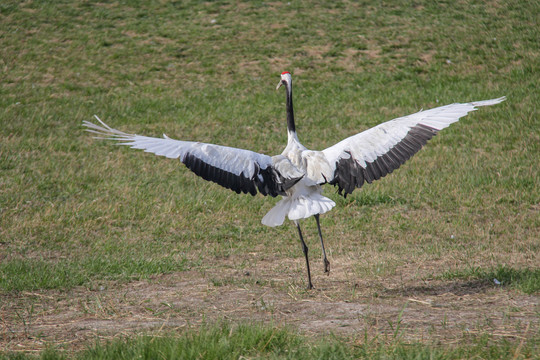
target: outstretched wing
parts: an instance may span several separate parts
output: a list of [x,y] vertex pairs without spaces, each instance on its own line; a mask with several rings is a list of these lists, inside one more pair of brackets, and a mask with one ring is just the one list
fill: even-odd
[[505,96],[497,99],[466,103],[457,103],[419,112],[408,116],[398,118],[381,124],[344,140],[322,151],[326,157],[334,171],[333,178],[328,182],[338,187],[340,195],[345,190],[344,196],[353,192],[354,189],[362,186],[364,182],[370,183],[381,178],[395,170],[417,152],[439,131],[447,127],[478,107],[497,104],[505,100]]
[[[289,161],[277,157],[273,157],[246,150],[205,143],[175,140],[168,137],[158,138],[130,134],[111,128],[95,116],[101,126],[84,120],[83,125],[87,127],[87,131],[99,134],[99,138],[119,141],[119,145],[125,145],[161,156],[174,159],[178,158],[194,173],[206,180],[212,181],[222,186],[238,193],[242,192],[255,195],[258,190],[261,194],[273,196],[284,195],[286,191],[302,178],[303,174],[295,169],[293,165],[284,166],[283,161]],[[274,163],[281,169],[286,168],[288,172],[279,172]]]

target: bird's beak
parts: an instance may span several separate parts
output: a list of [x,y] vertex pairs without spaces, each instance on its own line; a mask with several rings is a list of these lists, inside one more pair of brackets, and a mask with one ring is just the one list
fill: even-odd
[[276,91],[277,90],[283,85],[283,83],[280,79],[280,81],[276,87]]

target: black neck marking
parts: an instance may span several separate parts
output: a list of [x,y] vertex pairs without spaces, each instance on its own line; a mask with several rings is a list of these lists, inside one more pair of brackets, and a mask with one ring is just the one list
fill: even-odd
[[286,83],[286,99],[287,121],[287,127],[289,132],[296,132],[294,118],[293,104],[292,91],[292,84]]

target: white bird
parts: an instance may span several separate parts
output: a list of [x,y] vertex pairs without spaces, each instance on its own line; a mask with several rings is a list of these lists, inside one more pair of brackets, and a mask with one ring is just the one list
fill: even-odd
[[439,131],[447,127],[478,107],[493,105],[504,101],[505,97],[489,100],[466,103],[456,103],[416,113],[389,121],[347,138],[323,151],[310,151],[300,143],[296,132],[293,107],[292,78],[290,72],[283,72],[277,90],[284,84],[286,91],[286,100],[288,143],[281,155],[270,156],[246,150],[212,144],[171,139],[165,135],[161,138],[149,137],[126,133],[112,128],[95,116],[102,126],[86,121],[82,123],[90,131],[111,140],[117,140],[121,144],[169,158],[178,159],[197,175],[236,192],[277,196],[283,197],[262,219],[263,224],[271,227],[282,225],[286,216],[296,224],[306,262],[308,278],[308,289],[313,288],[310,271],[307,247],[302,235],[299,220],[315,216],[321,245],[325,273],[329,273],[330,265],[326,255],[318,217],[335,207],[335,202],[322,195],[322,185],[327,183],[338,187],[338,192],[345,197],[364,184],[377,180],[396,169],[417,152]]

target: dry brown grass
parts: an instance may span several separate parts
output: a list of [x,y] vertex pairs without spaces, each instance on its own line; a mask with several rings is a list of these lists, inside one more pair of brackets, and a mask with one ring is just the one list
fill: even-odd
[[120,284],[109,283],[93,290],[77,288],[67,292],[49,291],[25,292],[5,297],[0,309],[2,349],[13,351],[34,351],[43,349],[48,344],[67,345],[71,348],[80,348],[96,337],[109,339],[117,336],[143,332],[158,334],[163,331],[193,326],[222,319],[233,321],[252,321],[297,328],[302,332],[317,337],[332,333],[362,342],[369,338],[384,341],[395,341],[396,337],[405,343],[458,344],[476,336],[488,334],[496,338],[519,341],[533,338],[539,332],[538,297],[498,287],[485,280],[471,280],[443,281],[426,278],[418,280],[436,264],[430,264],[421,269],[406,265],[398,267],[394,276],[384,276],[384,281],[366,280],[351,271],[351,259],[334,257],[331,276],[316,274],[314,280],[318,287],[313,291],[305,291],[303,281],[303,259],[287,261],[256,260],[256,254],[243,260],[253,261],[253,266],[241,271],[235,268],[236,260],[219,260],[214,262],[215,268],[202,272],[194,271],[153,277],[149,280]]

